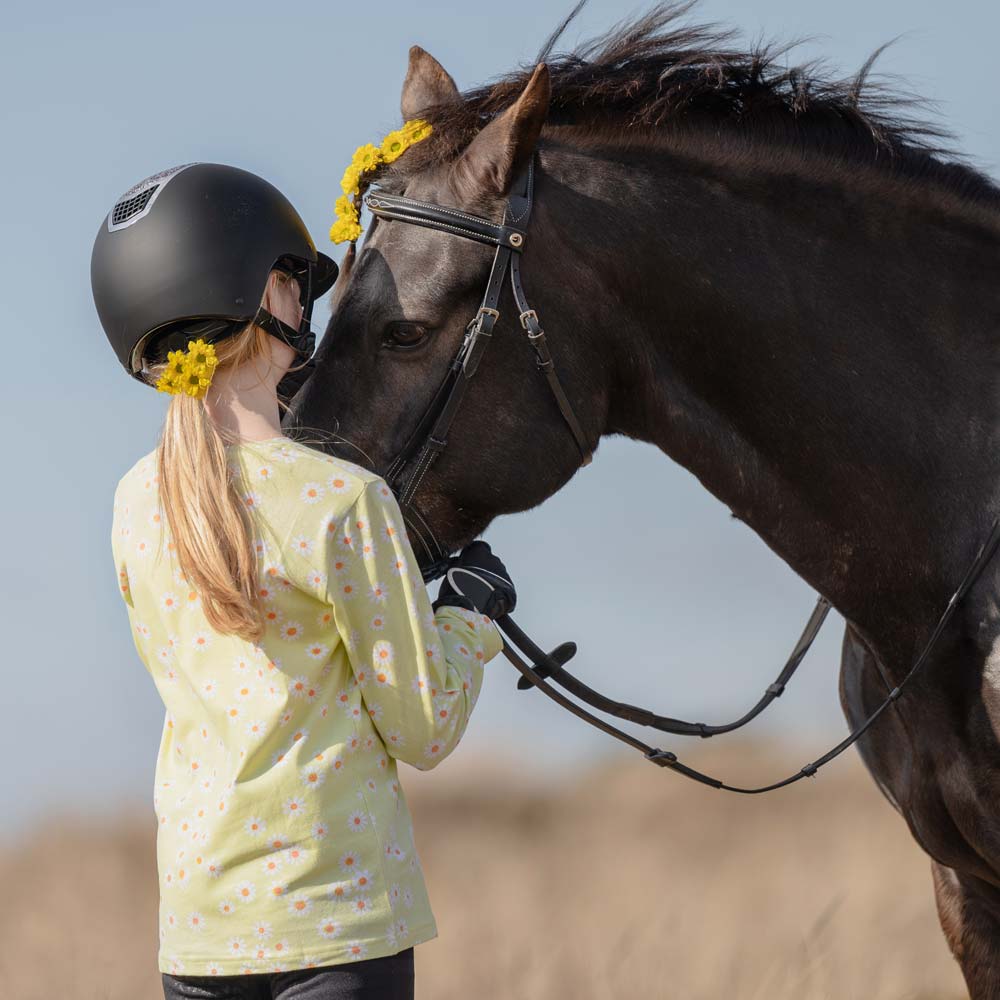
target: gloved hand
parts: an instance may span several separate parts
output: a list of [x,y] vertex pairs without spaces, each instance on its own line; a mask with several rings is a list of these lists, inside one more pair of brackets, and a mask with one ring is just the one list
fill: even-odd
[[477,611],[493,619],[513,611],[516,605],[516,591],[505,566],[492,552],[488,543],[482,540],[476,540],[468,545],[453,560],[442,581],[437,599],[433,604],[434,611],[445,605],[458,606]]

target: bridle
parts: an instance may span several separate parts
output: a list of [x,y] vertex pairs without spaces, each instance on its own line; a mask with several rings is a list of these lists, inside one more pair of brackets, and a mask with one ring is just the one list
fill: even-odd
[[[363,200],[376,217],[427,227],[497,247],[481,306],[466,328],[465,337],[442,382],[408,440],[382,475],[394,493],[402,512],[430,560],[421,570],[427,583],[446,572],[451,562],[413,501],[430,466],[447,446],[447,435],[468,386],[493,335],[504,278],[508,272],[521,323],[535,352],[537,370],[544,374],[561,413],[576,441],[586,466],[593,452],[558,378],[537,313],[529,307],[521,284],[519,266],[533,201],[534,155],[513,183],[500,224],[450,208],[376,191],[368,193]],[[650,746],[581,708],[547,683],[546,677],[598,710],[621,719],[671,734],[707,738],[736,730],[750,722],[782,694],[825,621],[831,605],[822,594],[782,670],[753,708],[731,724],[709,725],[660,716],[648,710],[608,698],[577,679],[564,666],[576,653],[576,644],[568,641],[546,654],[505,614],[494,619],[504,641],[504,654],[522,674],[517,686],[522,690],[536,687],[573,714],[642,752],[646,759],[711,787],[744,794],[766,793],[811,776],[857,741],[898,697],[925,663],[959,602],[968,592],[1000,544],[1000,520],[998,516],[918,657],[900,683],[889,691],[883,702],[838,745],[781,781],[755,788],[735,787],[682,763],[673,752]],[[526,664],[513,647],[529,659]]]
[[[536,312],[528,304],[520,280],[520,256],[527,242],[526,228],[532,211],[534,167],[532,158],[513,183],[500,224],[457,210],[385,193],[369,192],[363,200],[375,217],[433,228],[497,248],[481,304],[471,322],[442,382],[406,443],[382,473],[430,560],[423,568],[425,583],[441,575],[449,565],[448,553],[442,548],[413,500],[429,468],[446,448],[448,433],[469,385],[492,338],[500,313],[498,308],[507,272],[522,327],[536,355],[536,369],[544,375],[561,413],[575,439],[585,465],[591,461],[592,449],[555,371],[554,362]],[[419,519],[421,528],[412,524]]]

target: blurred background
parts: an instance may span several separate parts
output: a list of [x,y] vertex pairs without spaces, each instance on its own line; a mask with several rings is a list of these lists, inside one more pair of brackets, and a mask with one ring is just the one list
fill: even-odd
[[[569,0],[357,5],[303,1],[284,9],[250,0],[146,6],[100,1],[21,4],[7,10],[0,46],[4,154],[0,272],[12,332],[2,413],[8,452],[0,512],[8,528],[0,595],[6,664],[0,749],[0,873],[9,889],[0,911],[0,982],[17,983],[10,997],[157,997],[152,782],[163,709],[129,635],[110,551],[111,500],[119,477],[156,443],[167,399],[125,377],[105,340],[90,296],[89,259],[96,231],[119,194],[152,172],[195,160],[231,163],[267,177],[295,203],[322,251],[341,256],[327,237],[341,173],[355,147],[395,128],[408,48],[418,42],[440,60],[463,90],[525,62],[572,5]],[[418,995],[773,997],[960,997],[963,986],[937,928],[927,862],[850,752],[814,781],[762,798],[729,800],[650,765],[534,692],[517,692],[515,668],[497,657],[462,745],[445,766],[427,775],[403,768],[442,935],[418,950]],[[542,643],[579,642],[575,673],[613,696],[672,715],[724,722],[755,702],[791,649],[816,599],[810,588],[686,472],[650,446],[608,438],[589,467],[539,509],[497,521],[485,535],[511,569],[519,587],[519,623]],[[992,84],[1000,8],[986,0],[843,0],[835,5],[811,0],[704,0],[683,19],[733,27],[742,41],[806,39],[779,62],[823,56],[837,76],[851,75],[877,46],[900,34],[873,69],[937,103],[924,116],[951,129],[973,164],[998,177],[1000,101]],[[743,740],[719,747],[658,741],[743,783],[764,783],[799,767],[847,733],[836,692],[842,621],[833,613],[793,686]],[[646,5],[591,0],[559,47],[600,34]],[[605,522],[624,492],[643,541],[621,546]],[[596,851],[615,853],[621,876],[611,884],[587,884],[587,859]],[[329,313],[321,299],[314,320],[322,331]]]

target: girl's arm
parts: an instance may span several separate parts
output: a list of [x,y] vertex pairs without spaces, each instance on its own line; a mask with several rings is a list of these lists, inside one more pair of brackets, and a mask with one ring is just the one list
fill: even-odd
[[343,520],[340,533],[327,542],[328,590],[336,621],[366,707],[390,755],[424,771],[433,768],[455,748],[463,734],[482,686],[485,664],[502,650],[502,639],[489,618],[475,611],[443,605],[435,614],[395,498],[382,478],[368,482]]

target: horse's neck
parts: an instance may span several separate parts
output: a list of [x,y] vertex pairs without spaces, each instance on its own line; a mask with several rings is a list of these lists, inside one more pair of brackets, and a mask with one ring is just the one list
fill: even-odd
[[[861,626],[913,614],[913,591],[932,603],[941,588],[951,589],[969,554],[962,543],[971,530],[975,537],[1000,475],[997,368],[1000,357],[1000,221],[956,204],[953,218],[945,214],[951,195],[895,190],[879,177],[829,179],[769,176],[740,164],[674,164],[658,173],[647,164],[631,172],[615,225],[603,227],[602,278],[611,300],[605,306],[616,377],[607,430],[652,442],[688,469],[805,579]],[[608,198],[621,189],[609,170],[601,188]]]

